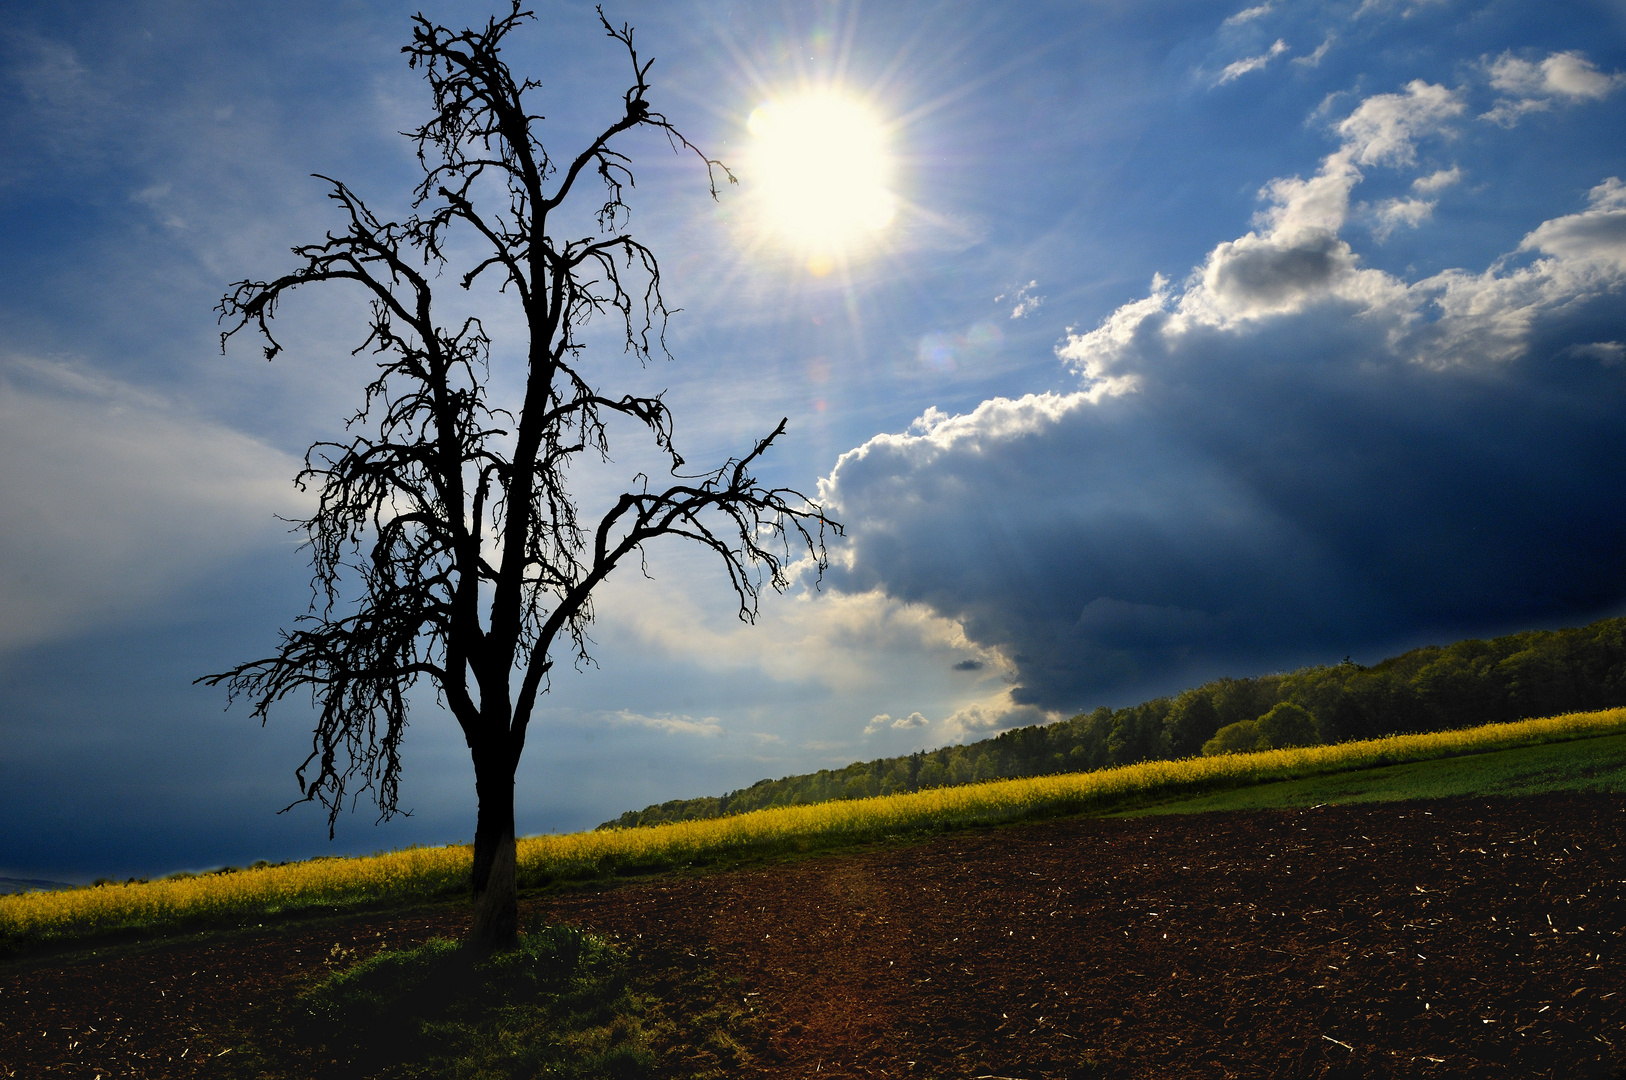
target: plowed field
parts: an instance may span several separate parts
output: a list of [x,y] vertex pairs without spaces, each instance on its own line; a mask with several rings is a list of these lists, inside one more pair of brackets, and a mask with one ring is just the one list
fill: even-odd
[[[1569,795],[1127,819],[1073,819],[940,837],[927,842],[536,900],[526,910],[618,936],[648,986],[679,981],[682,967],[710,966],[753,1012],[741,1035],[751,1062],[740,1075],[767,1077],[1612,1077],[1626,1060],[1626,982],[1620,956],[1626,917],[1626,799]],[[358,916],[336,926],[268,928],[264,936],[41,966],[25,959],[0,972],[0,1076],[211,1076],[255,1006],[296,989],[336,960],[461,929],[458,913],[427,916]],[[667,1046],[670,1063],[694,1056]]]

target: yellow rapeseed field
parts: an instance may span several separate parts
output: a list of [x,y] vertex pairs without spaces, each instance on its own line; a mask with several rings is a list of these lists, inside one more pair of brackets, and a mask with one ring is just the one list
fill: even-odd
[[[1154,761],[1097,771],[996,781],[873,798],[767,809],[723,818],[520,839],[517,852],[522,883],[575,878],[629,869],[674,867],[754,851],[826,846],[848,840],[948,826],[983,824],[1104,809],[1129,801],[1165,799],[1212,790],[1616,733],[1626,730],[1626,708],[1434,733],[1396,736],[1359,742],[1171,761]],[[269,915],[290,910],[343,906],[379,900],[441,895],[467,888],[472,848],[457,845],[439,848],[413,848],[362,858],[328,858],[228,873],[0,897],[0,941],[87,936],[117,929]]]

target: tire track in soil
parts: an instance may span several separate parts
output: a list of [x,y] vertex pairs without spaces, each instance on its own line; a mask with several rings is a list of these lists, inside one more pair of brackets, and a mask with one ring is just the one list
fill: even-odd
[[[947,836],[908,846],[527,901],[524,912],[619,935],[646,966],[693,955],[736,984],[757,1018],[750,1045],[755,1077],[1326,1077],[1610,1077],[1626,1059],[1626,985],[1618,955],[1626,923],[1626,798],[1569,795],[1120,820],[1074,819]],[[336,943],[353,957],[463,930],[467,914],[364,915],[319,929],[290,924],[248,940],[184,945],[59,967],[0,969],[0,1076],[204,1076],[242,1012],[327,970]]]

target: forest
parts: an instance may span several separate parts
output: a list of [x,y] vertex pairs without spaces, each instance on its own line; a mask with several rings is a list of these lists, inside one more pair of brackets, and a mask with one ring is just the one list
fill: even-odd
[[1293,731],[1293,744],[1342,742],[1402,733],[1417,733],[1626,705],[1626,618],[1613,618],[1578,628],[1524,632],[1495,638],[1419,648],[1370,666],[1349,662],[1247,678],[1222,678],[1174,695],[1119,709],[1102,706],[1057,723],[1016,728],[986,740],[759,782],[720,796],[674,800],[625,813],[599,828],[624,828],[742,813],[763,808],[867,797],[996,779],[1092,770],[1156,759],[1175,759],[1272,745],[1270,732]]

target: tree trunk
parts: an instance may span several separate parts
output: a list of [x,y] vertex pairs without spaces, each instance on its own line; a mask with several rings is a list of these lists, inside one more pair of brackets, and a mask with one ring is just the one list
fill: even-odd
[[483,762],[480,754],[475,761],[478,804],[472,875],[474,914],[469,940],[475,947],[491,951],[509,950],[518,946],[518,927],[516,863],[517,858],[514,811],[514,766],[501,760]]

